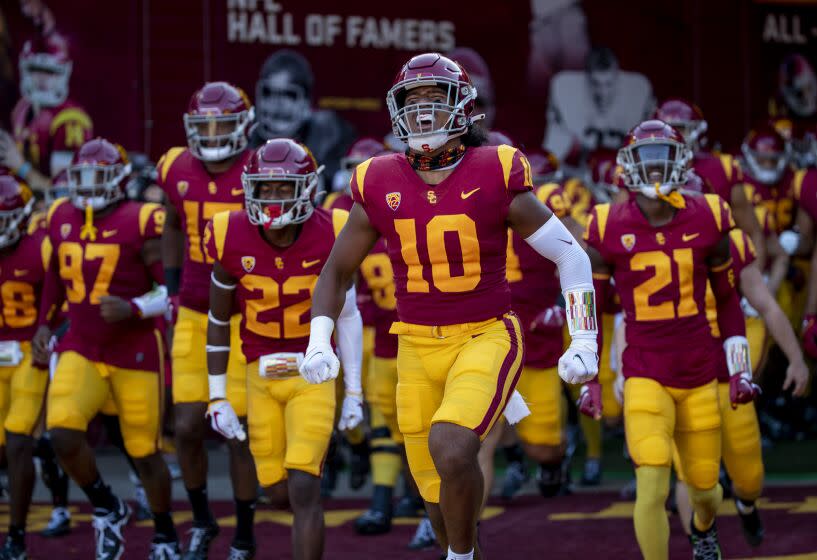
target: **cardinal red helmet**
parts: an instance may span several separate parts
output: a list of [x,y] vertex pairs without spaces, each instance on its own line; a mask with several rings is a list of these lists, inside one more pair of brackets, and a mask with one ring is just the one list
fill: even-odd
[[0,248],[12,246],[24,235],[28,220],[32,212],[35,201],[32,191],[25,182],[11,174],[3,173],[0,177]]
[[351,146],[344,157],[340,161],[340,169],[351,172],[356,166],[370,158],[386,154],[390,152],[382,142],[372,137],[362,137],[355,141]]
[[96,138],[85,143],[75,154],[71,164],[67,169],[69,198],[76,208],[84,209],[88,205],[94,210],[101,210],[125,198],[125,185],[132,169],[125,150],[119,145],[112,143],[102,138]]
[[60,105],[65,101],[68,95],[72,63],[69,52],[67,40],[59,33],[54,31],[44,36],[39,35],[25,42],[19,58],[19,68],[21,80],[21,95],[35,105],[42,107],[51,107]]
[[780,133],[772,126],[767,123],[750,131],[745,138],[742,144],[741,149],[746,165],[744,171],[759,182],[766,184],[775,184],[781,179],[789,163],[791,149],[790,145]]
[[594,194],[598,192],[606,193],[608,199],[619,190],[622,184],[621,169],[617,162],[617,152],[606,150],[601,150],[594,153],[589,160],[588,165],[590,172],[590,178],[593,188]]
[[669,98],[661,103],[655,111],[654,118],[669,124],[681,133],[690,149],[694,151],[700,150],[705,143],[705,136],[708,126],[701,110],[697,105],[681,98]]
[[562,177],[559,160],[552,152],[542,149],[536,148],[525,152],[531,168],[531,171],[534,184],[539,185],[550,182],[557,182],[561,181]]
[[[466,71],[454,61],[438,53],[425,53],[411,58],[399,71],[386,97],[394,135],[399,139],[407,142],[410,148],[417,151],[435,151],[452,138],[465,134],[474,120],[472,116],[477,93]],[[437,94],[427,94],[416,100],[410,98],[410,90],[428,86],[437,88]]]
[[618,151],[617,163],[621,168],[621,174],[625,185],[629,188],[651,198],[656,198],[660,195],[665,196],[683,185],[686,180],[686,172],[693,155],[686,144],[683,136],[670,125],[660,120],[649,120],[641,123],[631,130],[625,139],[624,146]]
[[209,82],[194,93],[190,100],[187,111],[184,116],[184,122],[190,153],[200,160],[212,162],[225,160],[241,152],[247,147],[249,127],[254,118],[254,110],[248,97],[242,89],[225,82]]
[[305,222],[314,212],[314,199],[322,166],[318,166],[312,154],[307,147],[293,140],[280,138],[270,140],[254,152],[247,163],[242,178],[247,213],[251,223],[271,229],[276,229]]

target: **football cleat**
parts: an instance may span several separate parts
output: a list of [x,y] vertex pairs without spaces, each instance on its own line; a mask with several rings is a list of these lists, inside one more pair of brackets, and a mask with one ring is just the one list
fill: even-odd
[[199,523],[195,522],[189,531],[190,537],[187,549],[183,556],[183,560],[207,560],[209,549],[212,542],[219,533],[219,526],[213,521],[209,523]]
[[63,507],[55,507],[52,511],[51,516],[46,527],[41,533],[41,535],[47,538],[54,538],[64,536],[71,532],[71,516],[69,510]]
[[693,549],[693,560],[721,560],[722,557],[715,522],[707,531],[701,532],[694,526],[694,519],[690,521],[691,534],[689,538]]
[[124,552],[124,539],[122,535],[122,529],[127,523],[131,514],[130,508],[124,501],[117,497],[116,507],[113,511],[95,510],[92,520],[96,542],[96,560],[118,560]]
[[511,499],[520,491],[523,486],[530,478],[523,462],[513,461],[507,465],[502,486],[501,495],[504,499]]
[[548,498],[562,495],[566,495],[570,493],[568,475],[566,467],[567,463],[564,461],[558,464],[544,464],[540,465],[537,476],[537,484],[543,497]]
[[600,458],[589,458],[585,460],[581,480],[581,486],[597,486],[601,484],[602,471]]
[[229,551],[228,560],[252,560],[255,555],[255,544],[234,540],[232,543]]
[[757,506],[753,504],[750,511],[744,513],[748,507],[741,504],[739,499],[735,499],[736,507],[741,523],[743,534],[748,544],[753,547],[759,546],[763,540],[765,531],[761,520]]
[[181,555],[179,545],[177,541],[167,542],[158,542],[154,540],[151,545],[150,554],[149,552],[148,560],[181,560]]
[[354,523],[355,531],[360,535],[378,535],[388,533],[391,529],[391,518],[384,512],[373,509],[369,509],[356,519]]
[[24,546],[7,537],[2,548],[0,550],[0,560],[27,560],[28,557]]
[[412,550],[422,550],[436,546],[436,535],[430,520],[425,516],[420,522],[416,530],[414,535],[408,545],[408,548]]
[[423,516],[424,506],[422,499],[408,495],[404,495],[394,506],[392,514],[393,518],[417,518]]

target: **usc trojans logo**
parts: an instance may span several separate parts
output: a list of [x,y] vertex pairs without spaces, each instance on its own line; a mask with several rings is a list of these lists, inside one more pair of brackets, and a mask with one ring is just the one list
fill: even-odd
[[657,233],[656,234],[656,240],[658,244],[662,246],[666,244],[666,239],[663,233],[659,232]]
[[386,194],[386,200],[387,204],[393,211],[397,210],[400,204],[401,200],[401,192],[391,192]]
[[437,202],[437,196],[435,192],[431,190],[427,191],[427,198],[428,202],[432,204],[436,204]]
[[61,225],[60,230],[61,235],[63,239],[65,239],[70,235],[72,227],[70,223],[66,223]]
[[621,242],[624,247],[627,251],[631,251],[634,246],[636,239],[634,234],[625,234],[621,236]]
[[284,263],[281,257],[275,257],[274,263],[277,269],[279,269],[279,270],[284,268]]
[[243,256],[241,259],[242,268],[248,273],[251,273],[254,268],[256,264],[256,260],[254,256]]
[[184,197],[186,194],[189,188],[189,183],[186,181],[180,181],[178,182],[177,183],[177,190],[180,197]]

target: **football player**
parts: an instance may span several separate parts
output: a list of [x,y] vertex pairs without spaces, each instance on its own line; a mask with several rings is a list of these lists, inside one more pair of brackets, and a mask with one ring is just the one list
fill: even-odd
[[165,215],[160,205],[125,201],[124,187],[130,168],[124,149],[98,137],[82,145],[68,169],[69,198],[56,200],[47,213],[47,236],[53,248],[39,315],[39,326],[33,341],[35,359],[44,363],[48,358],[54,312],[67,300],[69,328],[54,350],[60,354],[48,393],[46,426],[60,462],[94,507],[93,524],[97,540],[95,548],[97,560],[117,560],[124,552],[122,529],[130,516],[130,508],[103,482],[85,433],[89,422],[112,401],[118,414],[126,450],[133,459],[147,493],[154,518],[155,533],[151,547],[150,559],[179,559],[178,539],[170,512],[170,475],[158,447],[162,417],[163,341],[155,327],[154,318],[168,311],[167,291],[153,286],[164,281],[160,253],[160,239]]
[[[685,195],[680,193],[692,155],[680,133],[660,120],[645,121],[632,130],[617,156],[625,185],[636,194],[623,203],[599,205],[592,210],[585,237],[593,266],[599,300],[604,300],[612,276],[627,320],[626,331],[627,346],[623,354],[625,434],[629,452],[636,467],[637,492],[634,513],[635,532],[642,554],[648,560],[668,558],[669,528],[664,506],[668,493],[674,435],[693,504],[692,539],[695,559],[721,557],[714,517],[723,495],[718,482],[721,442],[716,365],[720,356],[719,343],[712,338],[706,316],[705,295],[708,280],[716,297],[718,326],[723,339],[729,368],[730,402],[734,405],[752,401],[757,391],[751,380],[748,343],[739,298],[735,289],[728,233],[734,225],[728,204],[716,195]],[[581,411],[601,416],[601,392],[598,383],[590,383],[582,390]]]
[[[693,155],[691,169],[701,180],[707,192],[717,194],[729,203],[737,226],[748,233],[758,251],[758,261],[761,269],[765,268],[767,248],[767,243],[754,212],[752,202],[747,196],[746,190],[743,185],[743,174],[737,162],[731,155],[723,153],[715,154],[705,149],[708,124],[699,106],[680,98],[670,98],[665,100],[657,107],[654,117],[669,124],[681,133]],[[771,253],[776,254],[775,247],[769,247]]]
[[34,462],[35,440],[32,436],[43,410],[48,374],[47,364],[33,362],[30,342],[36,328],[38,306],[47,267],[51,257],[51,248],[43,228],[34,220],[29,224],[34,204],[34,196],[28,185],[9,174],[1,174],[0,179],[0,286],[2,317],[0,328],[0,419],[5,427],[0,433],[0,454],[4,451],[8,462],[8,485],[10,512],[8,533],[0,555],[3,560],[26,559],[25,536],[26,522],[35,480]]
[[815,250],[815,224],[817,224],[817,169],[810,169],[798,171],[795,183],[794,195],[798,206],[796,223],[799,234],[797,252],[803,255],[810,256],[809,279],[801,333],[805,352],[813,359],[817,359],[817,280],[817,250]]
[[[254,111],[246,94],[239,88],[225,82],[210,82],[193,94],[183,118],[188,146],[171,148],[158,162],[158,183],[165,193],[167,218],[162,240],[162,255],[168,292],[178,311],[171,349],[173,377],[172,384],[177,450],[184,483],[193,511],[193,526],[185,557],[191,560],[204,560],[219,528],[207,502],[207,456],[204,446],[208,426],[203,419],[209,400],[205,346],[209,300],[209,281],[213,260],[206,252],[204,233],[207,224],[217,212],[241,210],[244,202],[241,174],[250,155],[247,133],[253,121]],[[252,458],[246,442],[229,440],[230,471],[236,510],[237,525],[232,547],[236,555],[252,556],[254,547],[253,524],[257,486]],[[232,346],[236,349],[230,355],[228,374],[228,398],[239,417],[246,417],[246,363],[240,351],[238,333],[239,315],[234,315]]]
[[55,31],[28,40],[24,45],[19,60],[21,98],[12,112],[13,138],[0,130],[0,163],[12,169],[35,190],[44,191],[51,185],[51,179],[70,164],[74,151],[92,137],[93,129],[91,119],[82,107],[68,98],[72,64],[66,38]]
[[559,366],[561,378],[574,384],[597,375],[595,308],[588,258],[562,223],[533,195],[529,163],[519,151],[509,146],[479,147],[485,138],[472,111],[477,94],[467,74],[457,63],[437,53],[426,53],[411,58],[400,70],[386,97],[394,134],[410,146],[406,153],[375,157],[356,167],[351,186],[355,204],[318,281],[313,298],[310,343],[300,372],[312,384],[334,380],[340,367],[329,342],[349,281],[380,236],[384,237],[394,273],[398,319],[390,331],[399,336],[397,402],[398,425],[404,437],[409,466],[424,499],[440,543],[450,559],[474,559],[477,515],[483,498],[483,479],[477,459],[481,442],[504,411],[522,370],[522,327],[513,312],[505,270],[508,226],[540,253],[557,263],[568,306],[567,319],[573,339]]
[[[228,439],[246,440],[247,435],[227,397],[227,370],[231,345],[231,313],[237,301],[242,317],[240,335],[247,366],[249,439],[260,483],[274,503],[289,503],[293,511],[292,556],[299,560],[317,560],[323,555],[324,523],[320,492],[320,475],[334,425],[335,383],[313,385],[301,378],[298,371],[311,327],[304,320],[311,307],[310,295],[333,244],[348,215],[347,211],[315,209],[313,201],[320,171],[308,149],[290,139],[274,139],[253,152],[242,176],[247,210],[218,213],[207,226],[204,243],[214,263],[211,280],[207,351],[210,402],[207,414],[214,429]],[[350,281],[338,322],[337,345],[343,358],[345,391],[339,430],[355,428],[363,419],[360,372],[362,324],[356,301],[356,292]]]
[[[736,509],[740,518],[744,535],[751,546],[758,546],[762,542],[764,531],[755,501],[761,495],[764,473],[764,469],[761,451],[761,440],[756,411],[753,402],[733,408],[730,402],[730,384],[725,355],[719,361],[718,387],[722,429],[722,449],[723,461],[731,480]],[[760,270],[755,263],[755,249],[746,232],[735,229],[730,232],[730,250],[740,292],[765,321],[773,338],[785,353],[789,363],[783,387],[785,391],[791,388],[793,396],[803,396],[808,383],[809,375],[797,338],[789,322],[763,280]],[[683,469],[676,463],[676,471],[679,481],[676,485],[676,501],[686,530],[689,535],[688,521],[691,516]],[[761,354],[757,356],[752,353],[752,370],[757,371]],[[717,331],[717,324],[712,324],[713,331]]]

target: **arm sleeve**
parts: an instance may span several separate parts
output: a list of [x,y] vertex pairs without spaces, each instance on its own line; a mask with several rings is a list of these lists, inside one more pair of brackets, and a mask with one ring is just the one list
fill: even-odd
[[356,303],[356,292],[353,285],[346,293],[345,303],[337,320],[336,329],[336,339],[343,369],[344,381],[346,392],[362,396],[361,374],[363,325],[361,316]]

